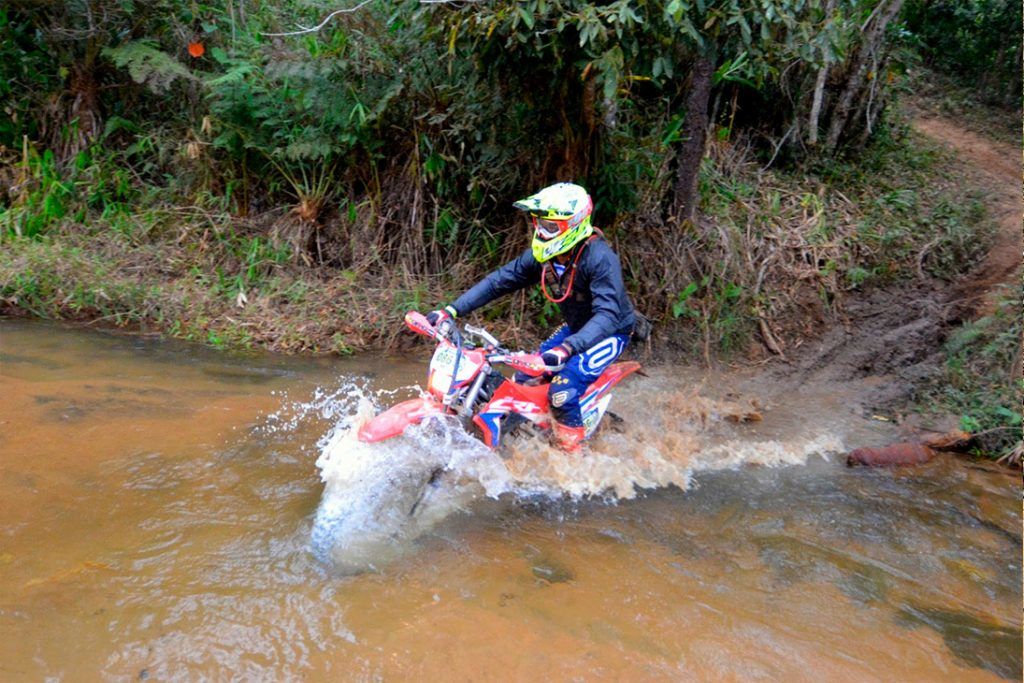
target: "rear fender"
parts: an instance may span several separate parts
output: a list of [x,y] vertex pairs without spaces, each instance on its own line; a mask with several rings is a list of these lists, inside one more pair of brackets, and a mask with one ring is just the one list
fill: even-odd
[[623,379],[641,368],[641,364],[633,360],[620,363],[615,363],[608,367],[594,383],[590,386],[581,399],[581,406],[594,400],[598,400]]
[[596,430],[606,411],[611,400],[611,389],[624,378],[640,369],[641,365],[633,360],[609,366],[602,374],[588,389],[580,400],[581,414],[584,424],[586,437],[589,438]]
[[361,426],[358,432],[358,439],[363,442],[370,443],[381,441],[401,435],[408,426],[421,422],[427,416],[444,413],[444,408],[440,403],[431,398],[418,398],[402,402],[379,414]]

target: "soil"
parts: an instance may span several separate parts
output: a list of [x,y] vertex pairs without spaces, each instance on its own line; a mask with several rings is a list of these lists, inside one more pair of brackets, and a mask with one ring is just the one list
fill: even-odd
[[977,181],[990,189],[989,208],[999,227],[987,256],[976,270],[956,287],[954,294],[959,303],[967,306],[965,314],[973,317],[991,312],[993,305],[992,290],[998,286],[1016,281],[1015,275],[1020,269],[1024,244],[1022,240],[1022,216],[1024,212],[1022,193],[1021,149],[1002,142],[986,138],[962,127],[947,119],[930,116],[917,118],[913,124],[917,130],[954,149]]
[[[943,344],[950,333],[963,322],[992,312],[999,286],[1019,282],[1022,257],[1022,219],[1021,150],[1008,144],[984,138],[948,119],[931,115],[914,120],[916,130],[955,150],[966,178],[988,189],[988,209],[999,225],[990,248],[980,265],[958,281],[921,280],[914,284],[876,290],[844,304],[844,324],[834,326],[769,372],[785,386],[794,390],[806,384],[859,381],[864,388],[861,403],[866,414],[882,414],[898,421],[925,382],[941,369],[945,358]],[[951,428],[953,423],[927,425],[942,430]]]

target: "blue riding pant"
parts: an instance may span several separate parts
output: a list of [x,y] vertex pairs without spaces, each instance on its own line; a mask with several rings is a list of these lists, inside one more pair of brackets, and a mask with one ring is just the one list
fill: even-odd
[[[576,427],[583,425],[580,403],[581,398],[589,386],[598,379],[602,372],[620,356],[629,341],[628,335],[614,335],[600,341],[588,349],[570,357],[563,369],[552,378],[548,393],[553,417],[560,423],[567,426]],[[540,354],[562,343],[572,333],[568,326],[564,324],[540,345]]]

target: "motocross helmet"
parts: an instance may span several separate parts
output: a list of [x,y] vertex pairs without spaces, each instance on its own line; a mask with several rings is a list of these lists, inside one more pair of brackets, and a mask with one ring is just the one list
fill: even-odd
[[591,198],[583,187],[569,183],[558,183],[545,188],[533,195],[513,203],[514,207],[526,212],[534,232],[531,251],[538,262],[543,263],[558,255],[566,253],[592,235],[594,231],[591,221],[593,205]]

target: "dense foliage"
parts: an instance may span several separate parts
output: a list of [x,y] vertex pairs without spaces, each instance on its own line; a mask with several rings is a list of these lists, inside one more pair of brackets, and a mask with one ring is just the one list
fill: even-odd
[[[907,141],[905,127],[884,113],[908,66],[920,59],[973,80],[999,101],[1020,100],[1020,7],[1004,0],[604,0],[350,0],[346,5],[297,0],[269,3],[246,0],[8,0],[0,11],[0,242],[19,247],[0,253],[0,303],[43,315],[67,315],[146,325],[216,344],[263,344],[281,349],[347,350],[389,341],[396,312],[435,305],[523,247],[528,236],[509,205],[523,194],[560,179],[584,183],[595,195],[597,222],[618,245],[635,302],[659,324],[659,337],[704,355],[741,350],[755,336],[771,354],[799,341],[807,317],[841,312],[843,293],[867,283],[917,274],[952,278],[983,246],[979,199],[958,188],[938,152]],[[550,322],[552,306],[530,293],[491,312],[521,322]]]
[[[849,284],[899,273],[903,265],[876,266],[870,239],[805,219],[806,205],[832,205],[826,195],[787,208],[767,195],[768,211],[753,213],[746,194],[774,184],[762,174],[773,164],[812,170],[826,188],[837,157],[862,152],[869,141],[888,146],[900,133],[881,117],[912,43],[900,21],[904,0],[613,0],[498,0],[486,3],[365,0],[329,14],[308,2],[65,0],[47,3],[13,0],[0,10],[0,65],[7,103],[0,121],[1,234],[33,238],[63,225],[86,225],[90,234],[112,228],[138,244],[172,230],[186,243],[212,226],[238,257],[224,295],[242,298],[266,272],[289,260],[343,275],[365,288],[391,285],[399,275],[406,289],[454,290],[522,247],[527,236],[508,206],[519,194],[557,180],[581,181],[596,195],[598,220],[612,240],[629,240],[623,256],[634,297],[648,314],[687,336],[721,347],[787,309],[801,295],[768,293],[765,287],[812,266],[811,283],[826,306]],[[909,226],[900,264],[923,238],[937,262],[957,252],[964,203],[936,238]],[[842,252],[822,258],[817,242],[828,240]],[[899,222],[864,232],[898,234]],[[774,245],[780,238],[793,246],[780,254]]]
[[975,89],[987,102],[1017,109],[1021,107],[1022,87],[1022,67],[1024,39],[1022,32],[1022,4],[1014,0],[909,0],[905,12],[906,26],[920,48],[926,64],[942,70]]
[[983,452],[998,454],[1019,464],[1023,454],[1021,400],[1024,388],[1021,364],[1021,342],[1024,326],[1020,313],[1020,304],[1024,291],[1018,288],[1016,294],[1006,290],[992,313],[967,323],[948,339],[946,346],[948,357],[944,373],[933,382],[932,398],[941,408],[960,415],[960,428],[979,435],[978,444]]
[[0,126],[6,196],[0,227],[9,234],[35,235],[68,218],[116,220],[140,205],[192,206],[264,221],[262,239],[304,261],[364,273],[396,268],[423,276],[446,270],[448,254],[457,247],[468,262],[485,268],[522,246],[523,235],[507,206],[517,194],[559,179],[586,183],[598,199],[598,220],[615,235],[619,225],[642,230],[651,254],[693,254],[689,261],[667,258],[659,270],[631,269],[638,296],[655,316],[669,315],[676,292],[708,275],[726,248],[698,218],[701,169],[709,130],[717,143],[739,144],[767,163],[811,159],[862,146],[877,129],[901,60],[896,18],[904,0],[675,0],[671,2],[538,0],[479,3],[370,0],[345,8],[316,31],[295,30],[319,22],[325,11],[301,1],[279,3],[104,0],[64,0],[44,4],[15,0],[0,10],[2,73],[8,102]]

